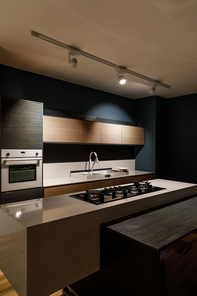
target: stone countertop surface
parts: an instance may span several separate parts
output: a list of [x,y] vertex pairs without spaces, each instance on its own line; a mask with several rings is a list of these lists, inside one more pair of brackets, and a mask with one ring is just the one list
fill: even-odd
[[81,183],[87,182],[91,182],[111,179],[118,178],[123,178],[131,176],[136,176],[150,174],[154,174],[153,172],[149,172],[145,171],[133,170],[135,171],[128,171],[130,172],[124,175],[120,174],[116,174],[116,176],[112,176],[108,178],[99,178],[95,176],[96,177],[91,179],[85,180],[83,180],[79,178],[75,177],[64,177],[60,178],[44,179],[43,182],[43,187],[49,187],[65,185]]
[[[136,205],[138,205],[139,210],[142,210],[175,200],[177,199],[175,192],[178,192],[187,188],[189,196],[191,190],[191,196],[195,192],[197,195],[197,185],[189,183],[171,181],[160,179],[155,179],[150,181],[152,185],[164,188],[164,189],[159,191],[148,193],[141,195],[110,202],[98,205],[93,204],[79,200],[70,196],[75,194],[66,194],[44,198],[37,199],[20,202],[5,204],[1,205],[1,209],[20,223],[25,227],[30,227],[54,221],[92,212],[105,211],[109,209],[116,211],[118,207],[124,208],[132,205],[134,210]],[[173,193],[174,197],[168,199],[169,194],[172,194]],[[177,196],[181,198],[181,193]]]
[[197,185],[159,179],[155,179],[150,182],[155,186],[166,188],[162,190],[133,197],[98,205],[91,204],[71,197],[67,194],[20,202],[1,205],[0,210],[0,226],[0,268],[10,282],[13,287],[20,296],[46,296],[54,293],[62,288],[82,279],[87,276],[99,270],[100,266],[100,225],[107,222],[162,205],[188,197],[192,195],[197,197]]

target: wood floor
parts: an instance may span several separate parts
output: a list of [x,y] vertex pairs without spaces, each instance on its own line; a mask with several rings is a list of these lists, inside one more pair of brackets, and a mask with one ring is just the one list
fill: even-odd
[[2,272],[0,270],[0,296],[19,296],[12,287],[11,285],[6,278]]
[[[168,296],[197,296],[197,232],[194,232],[173,245],[166,249],[165,263],[166,271],[167,293]],[[0,296],[19,296],[12,287],[11,285],[4,275],[0,269]],[[48,296],[63,296],[61,289],[53,294]],[[75,293],[71,293],[71,296],[79,296]]]
[[[18,295],[9,282],[0,269],[0,296],[21,296],[19,295]],[[60,290],[56,292],[48,296],[65,296],[62,294],[62,290]],[[73,290],[73,294],[71,289],[70,287],[70,296],[78,296]],[[37,296],[39,296],[38,294]]]

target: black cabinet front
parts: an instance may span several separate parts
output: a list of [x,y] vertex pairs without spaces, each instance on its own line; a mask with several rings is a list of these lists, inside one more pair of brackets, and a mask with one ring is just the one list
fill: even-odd
[[1,97],[1,149],[42,149],[43,135],[43,104],[39,102],[30,101],[21,99],[5,98]]

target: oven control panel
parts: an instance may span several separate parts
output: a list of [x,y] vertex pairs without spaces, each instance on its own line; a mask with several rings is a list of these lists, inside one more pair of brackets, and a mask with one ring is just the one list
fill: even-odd
[[20,157],[18,158],[25,157],[42,157],[42,150],[28,150],[12,149],[2,149],[1,152],[1,157],[3,158]]

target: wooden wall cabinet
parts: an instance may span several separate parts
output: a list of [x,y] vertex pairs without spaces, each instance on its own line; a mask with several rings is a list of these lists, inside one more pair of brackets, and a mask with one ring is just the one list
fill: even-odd
[[80,121],[66,118],[47,116],[43,116],[43,141],[48,142],[79,142],[80,134]]
[[46,142],[74,143],[85,143],[108,144],[121,144],[140,145],[144,145],[144,128],[140,127],[132,126],[126,126],[117,124],[113,124],[98,122],[94,122],[82,120],[50,116],[43,116],[43,141]]
[[131,126],[122,125],[121,128],[121,143],[124,144],[140,145],[144,145],[144,128],[141,127]]

